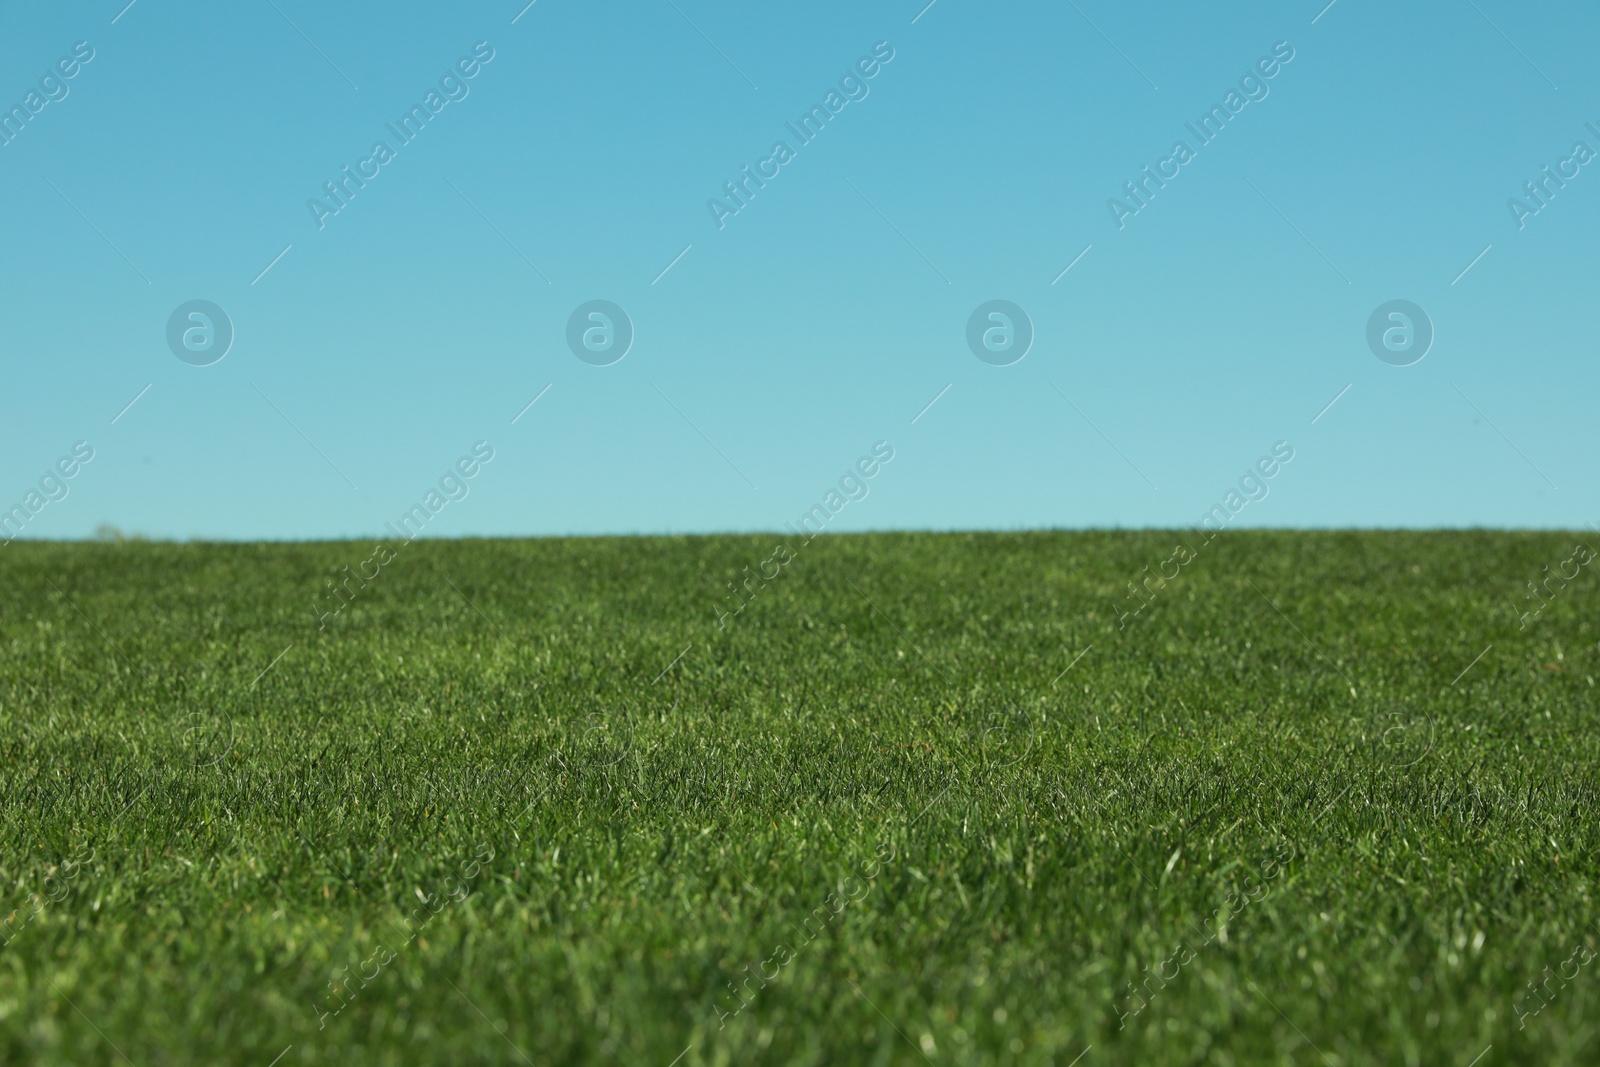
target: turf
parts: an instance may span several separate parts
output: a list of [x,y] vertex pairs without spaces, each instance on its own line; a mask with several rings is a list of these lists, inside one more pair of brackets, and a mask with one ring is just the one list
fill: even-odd
[[[1585,567],[1533,618],[1523,584],[1566,568],[1581,534],[1230,532],[1203,546],[1190,533],[1108,533],[442,541],[407,546],[321,630],[314,605],[333,576],[371,557],[372,545],[9,545],[0,554],[1,877],[0,1062],[61,1064],[774,1064],[1579,1064],[1600,1059],[1596,799],[1600,747],[1594,578]],[[735,617],[726,582],[773,573]],[[1164,571],[1139,614],[1127,584]],[[1195,552],[1184,566],[1169,562],[1181,537]]]

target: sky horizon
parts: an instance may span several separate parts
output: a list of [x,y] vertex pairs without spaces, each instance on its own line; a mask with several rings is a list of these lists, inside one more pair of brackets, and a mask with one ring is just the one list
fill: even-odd
[[1600,76],[1586,56],[1600,13],[1573,3],[1440,0],[1393,12],[1354,0],[1243,4],[1225,13],[1084,0],[981,6],[958,0],[745,7],[700,0],[646,0],[622,10],[568,0],[320,9],[301,0],[250,0],[235,6],[74,1],[13,13],[0,49],[0,185],[17,205],[0,294],[9,418],[0,424],[0,540],[91,540],[102,525],[160,541],[368,540],[409,516],[424,538],[777,532],[821,505],[827,532],[1186,528],[1222,507],[1227,528],[1584,530],[1600,519],[1600,495],[1580,474],[1600,435],[1583,397],[1600,395],[1590,283],[1600,197]]

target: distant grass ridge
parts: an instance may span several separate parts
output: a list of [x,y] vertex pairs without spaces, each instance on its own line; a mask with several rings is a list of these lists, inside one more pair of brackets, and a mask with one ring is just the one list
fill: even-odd
[[1600,1057],[1600,699],[1600,626],[1592,567],[1547,585],[1586,534],[1225,531],[1124,625],[1130,584],[1174,552],[1174,532],[818,536],[723,627],[729,589],[789,536],[417,541],[320,629],[310,606],[372,544],[11,544],[0,557],[0,1064],[305,1064],[1072,1064],[1590,1064]]

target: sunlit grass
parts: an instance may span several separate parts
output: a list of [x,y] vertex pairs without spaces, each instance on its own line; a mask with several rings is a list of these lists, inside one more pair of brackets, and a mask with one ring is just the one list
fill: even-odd
[[[1129,617],[1129,584],[1158,571],[1183,533],[825,536],[772,563],[783,537],[425,542],[407,548],[318,629],[326,583],[373,556],[373,545],[8,545],[0,555],[0,723],[5,944],[0,945],[0,1062],[158,1064],[445,1063],[950,1063],[1470,1063],[1593,1063],[1600,1020],[1596,911],[1597,623],[1588,571],[1550,592],[1533,620],[1524,586],[1572,556],[1572,536],[1492,533],[1233,533],[1217,539]],[[737,615],[726,583],[777,572],[748,587]]]

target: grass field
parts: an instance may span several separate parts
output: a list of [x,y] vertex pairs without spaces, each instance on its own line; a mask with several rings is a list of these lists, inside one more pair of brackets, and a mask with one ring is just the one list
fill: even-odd
[[[826,536],[775,559],[776,537],[420,542],[404,549],[319,630],[326,581],[372,556],[372,545],[11,544],[0,553],[0,740],[2,744],[0,1062],[48,1064],[731,1064],[1589,1064],[1600,1060],[1597,579],[1585,567],[1533,618],[1524,585],[1566,568],[1581,534],[1228,532],[1176,566],[1172,532]],[[726,582],[776,571],[735,617]],[[1134,616],[1129,581],[1178,570]]]

